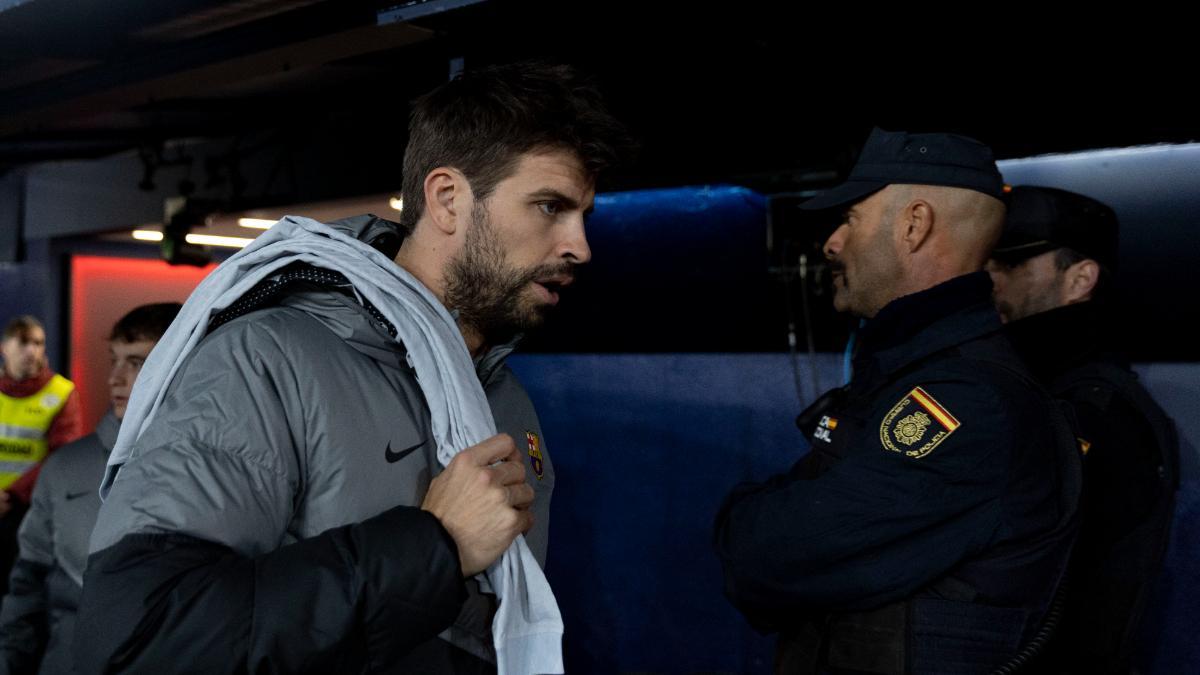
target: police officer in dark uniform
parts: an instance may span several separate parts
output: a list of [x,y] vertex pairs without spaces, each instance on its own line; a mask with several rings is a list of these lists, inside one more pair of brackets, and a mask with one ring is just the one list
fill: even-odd
[[824,246],[834,271],[834,307],[863,318],[851,383],[824,395],[798,419],[813,448],[788,472],[763,483],[736,487],[717,516],[714,542],[724,567],[727,595],[757,629],[778,632],[777,673],[988,673],[1007,664],[1017,665],[1036,649],[1076,531],[1080,476],[1078,449],[1066,416],[1030,376],[1003,335],[983,265],[1004,224],[1003,185],[989,148],[969,138],[946,134],[911,134],[874,130],[847,182],[805,204],[809,209],[846,209],[840,225]]
[[1019,185],[1011,191],[1006,229],[987,267],[994,281],[997,306],[1008,323],[1009,337],[1037,379],[1055,396],[1071,403],[1084,445],[1084,494],[1081,529],[1069,574],[1068,597],[1064,618],[1047,654],[1046,671],[1087,674],[1129,673],[1139,620],[1165,553],[1178,485],[1179,447],[1174,423],[1143,388],[1121,354],[1113,327],[1105,325],[1114,313],[1109,301],[1117,265],[1118,219],[1110,207],[1089,197],[1059,189]]

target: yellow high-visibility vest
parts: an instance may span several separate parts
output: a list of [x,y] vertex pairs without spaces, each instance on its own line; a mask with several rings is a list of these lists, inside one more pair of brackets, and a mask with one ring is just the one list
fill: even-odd
[[48,452],[47,433],[54,419],[65,405],[76,386],[69,380],[56,373],[41,390],[29,396],[20,398],[11,397],[0,392],[0,489],[5,489],[44,458]]

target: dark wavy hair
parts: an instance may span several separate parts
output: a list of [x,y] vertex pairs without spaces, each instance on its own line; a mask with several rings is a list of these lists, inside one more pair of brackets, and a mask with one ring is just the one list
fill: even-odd
[[512,174],[520,155],[541,148],[573,151],[593,180],[603,171],[630,158],[635,148],[623,125],[609,113],[596,86],[570,67],[531,61],[470,70],[417,99],[413,106],[403,167],[403,208],[399,222],[411,231],[425,209],[423,183],[429,172],[440,166],[450,166],[464,173],[477,200],[485,200],[500,181]]
[[178,314],[182,306],[178,303],[170,302],[143,305],[135,308],[126,314],[115,324],[109,337],[111,341],[127,342],[150,341],[158,341]]

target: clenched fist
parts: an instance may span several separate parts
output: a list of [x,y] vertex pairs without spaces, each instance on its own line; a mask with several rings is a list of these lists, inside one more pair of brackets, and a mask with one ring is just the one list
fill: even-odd
[[533,503],[534,491],[524,480],[525,469],[512,438],[505,434],[499,434],[458,453],[442,473],[432,480],[421,508],[438,518],[457,544],[463,576],[472,576],[487,568],[503,553],[517,536],[530,528],[534,519],[528,508]]

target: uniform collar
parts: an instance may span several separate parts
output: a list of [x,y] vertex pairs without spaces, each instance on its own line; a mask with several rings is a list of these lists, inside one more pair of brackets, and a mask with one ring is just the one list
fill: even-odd
[[1121,365],[1128,365],[1111,339],[1112,329],[1104,327],[1104,320],[1110,308],[1098,302],[1090,301],[1065,306],[1036,314],[1008,324],[1004,330],[1021,357],[1038,378],[1051,378],[1088,362],[1106,361]]
[[871,373],[885,376],[929,355],[998,330],[1003,326],[992,302],[992,283],[986,272],[976,272],[954,278],[926,290],[896,299],[886,306],[861,329],[858,353],[855,357],[855,372],[869,377]]

